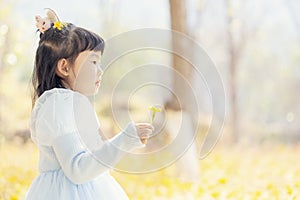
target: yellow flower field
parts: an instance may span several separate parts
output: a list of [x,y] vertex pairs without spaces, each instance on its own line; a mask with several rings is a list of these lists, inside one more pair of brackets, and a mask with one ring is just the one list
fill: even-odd
[[[231,148],[217,148],[206,158],[198,163],[201,171],[201,177],[198,183],[191,183],[183,182],[176,177],[176,170],[175,166],[171,166],[165,169],[155,173],[139,175],[126,174],[113,171],[111,173],[119,182],[132,199],[217,199],[277,199],[281,200],[296,199],[300,199],[300,147],[294,146],[280,146],[273,147],[248,147],[247,149],[239,147]],[[0,147],[0,155],[1,159],[0,168],[0,199],[23,199],[26,192],[32,180],[37,174],[37,166],[38,152],[36,148],[33,144],[29,143],[25,145],[9,144],[4,143]]]

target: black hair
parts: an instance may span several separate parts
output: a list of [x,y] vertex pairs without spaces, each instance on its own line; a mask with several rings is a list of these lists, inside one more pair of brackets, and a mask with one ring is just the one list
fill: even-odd
[[36,99],[42,95],[45,91],[54,88],[65,88],[61,77],[56,74],[56,67],[59,60],[63,58],[67,59],[72,64],[74,63],[79,53],[88,50],[99,51],[103,54],[105,44],[103,39],[98,35],[90,31],[80,27],[75,26],[71,23],[67,23],[66,25],[59,30],[56,28],[52,27],[40,34],[40,39],[38,47],[36,51],[33,73],[32,74],[31,80],[33,88],[32,101],[32,106],[34,106]]

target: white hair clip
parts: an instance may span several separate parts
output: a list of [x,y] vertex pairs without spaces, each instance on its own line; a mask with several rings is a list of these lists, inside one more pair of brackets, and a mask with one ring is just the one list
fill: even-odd
[[61,30],[62,27],[66,25],[66,23],[61,23],[59,19],[55,12],[51,9],[50,8],[46,8],[46,17],[42,18],[41,16],[37,16],[35,17],[36,21],[36,26],[41,33],[45,33],[48,29],[52,27],[57,29],[60,30]]

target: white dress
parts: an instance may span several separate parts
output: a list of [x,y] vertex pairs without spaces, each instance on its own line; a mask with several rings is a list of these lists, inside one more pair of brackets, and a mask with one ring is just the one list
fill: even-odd
[[35,178],[26,194],[25,200],[91,200],[98,199],[119,200],[128,199],[128,196],[116,180],[110,175],[109,170],[128,152],[137,148],[141,148],[145,146],[138,137],[134,124],[130,122],[125,129],[111,139],[107,140],[103,139],[99,133],[99,129],[100,125],[94,109],[87,97],[77,92],[68,89],[54,88],[43,93],[37,100],[31,114],[30,123],[31,138],[39,149],[39,175]]

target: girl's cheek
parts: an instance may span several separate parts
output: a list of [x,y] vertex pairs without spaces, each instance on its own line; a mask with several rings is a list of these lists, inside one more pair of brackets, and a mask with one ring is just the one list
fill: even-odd
[[97,75],[97,70],[94,66],[90,65],[92,64],[84,63],[86,65],[84,65],[79,69],[77,77],[74,85],[76,90],[77,90],[83,93],[91,93],[93,90],[94,92],[95,84],[97,80],[96,73]]

